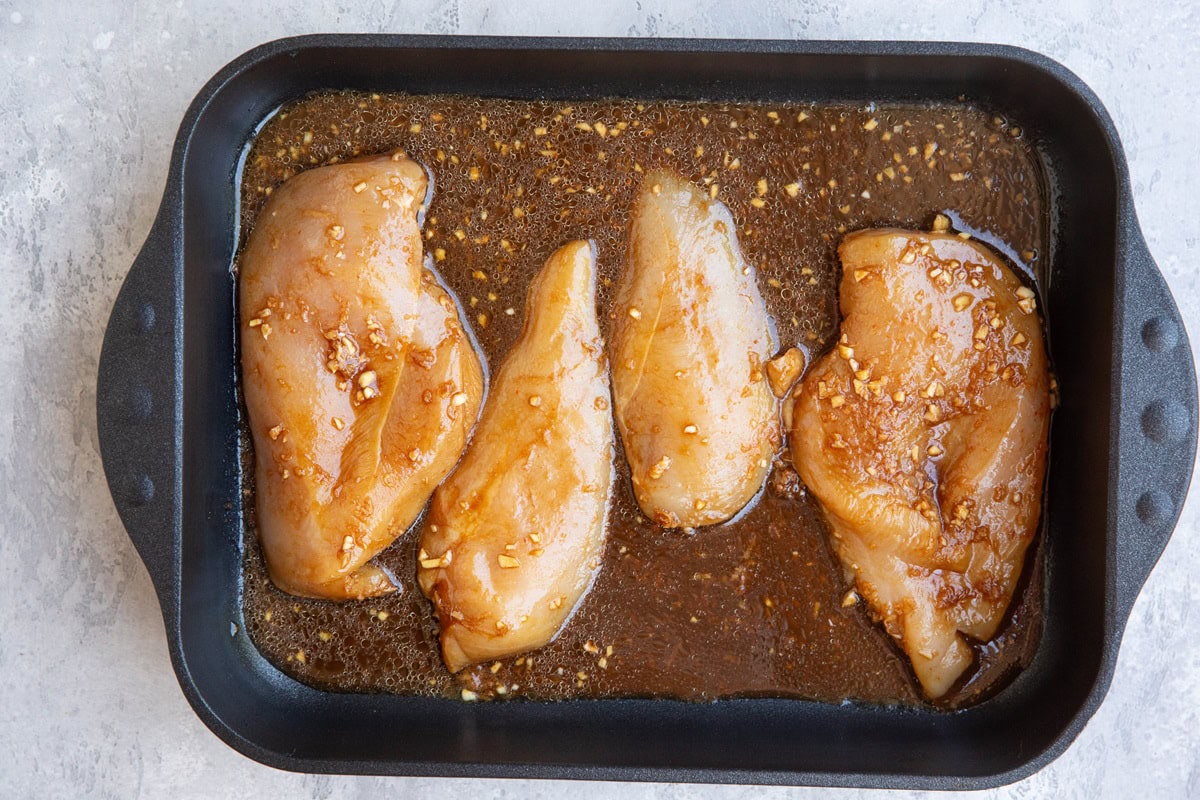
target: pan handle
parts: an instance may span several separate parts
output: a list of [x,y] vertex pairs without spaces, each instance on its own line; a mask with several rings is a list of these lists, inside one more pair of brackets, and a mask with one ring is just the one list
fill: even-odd
[[1123,285],[1119,285],[1118,329],[1120,336],[1118,354],[1120,368],[1117,527],[1117,596],[1123,621],[1127,617],[1138,594],[1169,540],[1186,497],[1194,464],[1197,442],[1197,381],[1193,357],[1184,324],[1169,289],[1146,244],[1130,203],[1123,228]]
[[178,544],[176,519],[181,473],[178,435],[181,412],[179,342],[181,338],[180,317],[181,245],[177,211],[167,195],[148,236],[118,294],[106,328],[99,362],[97,392],[97,420],[101,458],[116,508],[139,555],[146,566],[161,601],[177,587]]

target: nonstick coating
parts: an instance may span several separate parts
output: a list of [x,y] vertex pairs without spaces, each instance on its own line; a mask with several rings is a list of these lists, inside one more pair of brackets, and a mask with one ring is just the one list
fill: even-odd
[[[1196,379],[1190,347],[1172,298],[1144,243],[1133,208],[1126,166],[1112,122],[1094,94],[1065,68],[1028,50],[988,45],[903,43],[470,38],[336,35],[280,40],[255,49],[228,65],[198,94],[181,126],[159,215],[117,299],[105,337],[98,380],[98,420],[103,462],[116,505],[159,594],[173,662],[182,688],[200,717],[229,745],[266,764],[299,771],[378,774],[532,777],[977,789],[1014,781],[1044,766],[1068,746],[1104,699],[1131,604],[1170,536],[1187,491],[1196,448]],[[436,92],[535,98],[636,97],[872,102],[952,101],[961,96],[1019,119],[1045,161],[1052,194],[1051,270],[1043,299],[1063,402],[1053,425],[1046,516],[1046,600],[1043,639],[1033,663],[996,697],[958,713],[760,698],[696,704],[662,700],[604,700],[470,704],[426,698],[326,693],[302,685],[273,668],[250,643],[240,616],[241,511],[233,276],[238,161],[255,128],[282,103],[318,89]]]

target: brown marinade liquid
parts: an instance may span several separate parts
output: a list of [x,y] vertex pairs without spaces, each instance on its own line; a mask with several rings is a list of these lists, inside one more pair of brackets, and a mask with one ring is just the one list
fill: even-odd
[[[432,170],[435,188],[425,217],[426,251],[447,286],[457,294],[488,363],[499,365],[522,326],[526,285],[553,250],[569,239],[590,238],[597,244],[601,322],[607,322],[612,286],[622,265],[630,212],[645,170],[668,168],[716,193],[737,219],[739,240],[776,322],[780,349],[800,344],[812,359],[829,345],[838,328],[838,242],[847,231],[884,225],[927,229],[940,211],[1005,249],[1026,274],[1043,275],[1049,213],[1040,160],[1018,126],[970,104],[858,106],[613,100],[566,102],[328,92],[288,104],[263,127],[248,151],[240,189],[242,242],[273,187],[306,168],[400,148]],[[485,698],[669,697],[698,700],[727,696],[778,696],[909,704],[924,703],[906,660],[868,613],[830,552],[821,511],[800,483],[781,451],[764,493],[732,522],[691,532],[660,530],[639,514],[620,452],[605,555],[593,586],[555,641],[527,655],[448,674],[437,650],[437,620],[414,580],[417,525],[377,559],[400,581],[403,590],[386,598],[342,604],[291,597],[275,588],[267,576],[255,533],[253,484],[247,483],[243,612],[249,635],[268,660],[299,681],[330,690],[456,696],[466,688]],[[1034,544],[1005,626],[992,642],[976,646],[976,667],[939,706],[959,707],[995,693],[1031,660],[1041,632],[1042,556]],[[245,476],[253,475],[252,447],[243,435]]]

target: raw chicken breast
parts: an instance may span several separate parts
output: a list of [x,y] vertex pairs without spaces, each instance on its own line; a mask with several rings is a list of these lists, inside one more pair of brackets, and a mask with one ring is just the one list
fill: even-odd
[[369,561],[411,525],[438,484],[460,456],[483,397],[483,370],[450,297],[423,267],[418,210],[425,200],[428,180],[420,165],[397,154],[304,171],[278,188],[264,208],[240,262],[243,385],[256,456],[257,526],[270,574],[279,588],[297,595],[342,600],[384,595],[398,588],[392,577]]
[[995,634],[1011,598],[1039,521],[1050,409],[1047,357],[1033,292],[983,246],[950,235],[876,229],[848,235],[839,249],[844,271],[840,297],[843,319],[838,346],[814,365],[796,392],[791,447],[796,469],[827,513],[837,554],[871,608],[910,659],[917,678],[929,698],[942,697],[973,661],[968,639],[987,641]]
[[496,377],[472,442],[460,466],[436,492],[420,545],[418,577],[422,589],[435,603],[440,623],[443,659],[453,673],[472,663],[515,655],[544,645],[555,637],[589,586],[600,562],[612,481],[614,444],[607,365],[595,310],[595,258],[590,242],[574,241],[555,252],[529,288],[524,329]]
[[753,274],[741,256],[730,211],[697,187],[668,172],[648,173],[634,213],[627,259],[615,299],[615,321],[611,341],[615,411],[638,503],[646,514],[663,527],[692,527],[724,522],[741,510],[761,488],[780,440],[778,404],[763,373],[772,348],[769,318]]

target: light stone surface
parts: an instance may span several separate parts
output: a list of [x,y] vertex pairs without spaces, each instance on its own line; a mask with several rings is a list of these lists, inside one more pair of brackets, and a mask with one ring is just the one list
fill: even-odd
[[[1087,81],[1105,102],[1124,141],[1143,231],[1194,336],[1200,333],[1200,190],[1200,112],[1200,5],[1192,0],[1123,3],[1101,0],[963,0],[891,4],[868,0],[516,3],[428,0],[424,2],[246,1],[65,3],[0,0],[0,306],[5,334],[0,340],[0,727],[0,795],[7,797],[194,798],[557,797],[575,794],[624,798],[797,798],[818,796],[814,789],[294,776],[258,765],[225,746],[191,713],[170,667],[159,610],[149,581],[115,513],[99,462],[95,420],[95,372],[101,337],[112,301],[155,215],[177,126],[190,100],[210,75],[241,52],[276,37],[320,31],[948,40],[993,41],[1031,47],[1061,61]],[[1164,556],[1135,605],[1109,697],[1075,744],[1047,770],[988,796],[1085,798],[1200,797],[1200,504],[1194,495]],[[843,791],[831,797],[864,797],[868,792]]]

